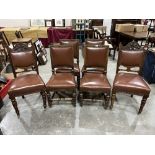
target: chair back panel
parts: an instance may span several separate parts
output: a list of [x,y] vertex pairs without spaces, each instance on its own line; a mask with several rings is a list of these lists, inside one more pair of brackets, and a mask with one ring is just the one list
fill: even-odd
[[74,62],[74,52],[72,47],[66,46],[62,47],[64,46],[52,46],[50,47],[50,51],[51,61],[52,69],[62,67],[66,67],[73,68]]
[[11,64],[13,68],[13,72],[15,77],[17,76],[15,75],[19,72],[16,72],[17,67],[18,68],[25,69],[28,71],[27,69],[35,70],[39,75],[38,69],[37,62],[37,60],[36,55],[34,50],[33,47],[30,47],[25,50],[26,51],[20,50],[22,51],[16,50],[18,51],[10,49],[9,52],[9,56]]
[[[145,54],[143,50],[139,51],[141,50],[133,51],[122,50],[119,52],[118,59],[117,68],[117,72],[123,69],[119,69],[120,66],[123,66],[127,68],[127,69],[124,70],[127,71],[135,71],[131,68],[138,67],[139,67],[139,71],[138,71],[139,73],[142,68],[144,62]],[[135,72],[137,72],[136,70]]]
[[63,45],[68,45],[73,46],[74,54],[74,58],[79,59],[79,40],[77,39],[60,39],[60,44]]
[[108,46],[93,47],[85,46],[85,55],[84,62],[84,66],[85,70],[87,68],[104,68],[104,69],[106,73],[107,67],[108,57],[109,51]]
[[85,42],[86,45],[90,45],[95,46],[100,45],[104,45],[104,42],[106,42],[102,39],[86,39]]

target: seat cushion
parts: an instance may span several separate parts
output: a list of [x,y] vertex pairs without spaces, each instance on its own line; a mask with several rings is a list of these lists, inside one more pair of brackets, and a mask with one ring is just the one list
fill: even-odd
[[37,74],[26,74],[28,75],[24,75],[20,76],[13,80],[13,81],[8,92],[9,96],[20,96],[33,93],[38,92],[42,91],[40,90],[45,90],[45,85],[43,81],[39,75]]
[[140,76],[136,74],[128,73],[118,73],[115,77],[113,85],[113,91],[117,91],[130,93],[143,95],[144,94],[149,95],[150,91],[151,91],[149,86],[145,80]]
[[109,82],[107,78],[104,74],[100,73],[85,73],[83,77],[80,82],[80,90],[83,91],[101,91],[105,92],[110,93],[111,87]]
[[76,86],[75,79],[74,75],[70,73],[57,73],[53,75],[52,75],[50,79],[49,80],[46,85],[48,91],[49,90],[58,90],[73,89],[71,90],[75,89]]

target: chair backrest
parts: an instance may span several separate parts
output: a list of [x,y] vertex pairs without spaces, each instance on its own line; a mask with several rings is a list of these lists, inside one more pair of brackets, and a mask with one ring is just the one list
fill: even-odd
[[119,50],[118,57],[117,66],[116,73],[118,73],[120,71],[135,72],[137,72],[139,74],[141,71],[144,61],[145,56],[145,52],[142,50],[121,50],[120,52]]
[[74,58],[76,58],[79,63],[79,40],[77,39],[60,39],[60,44],[63,45],[69,45],[73,46],[74,52]]
[[36,55],[35,52],[33,45],[32,47],[28,47],[27,49],[19,51],[19,50],[10,49],[8,53],[9,53],[10,63],[11,63],[14,75],[14,77],[17,77],[17,74],[21,72],[18,72],[17,70],[18,68],[21,69],[25,70],[23,72],[27,71],[25,72],[27,72],[32,70],[37,72],[38,75],[39,73],[38,68]]
[[109,47],[107,46],[91,47],[93,46],[85,46],[84,49],[85,47],[85,51],[84,64],[83,69],[87,71],[87,70],[91,69],[95,69],[94,71],[96,70],[97,72],[98,69],[103,71],[104,74],[108,73],[107,72],[107,66],[109,51]]
[[106,42],[102,39],[86,39],[85,41],[85,45],[89,45],[94,46],[104,45],[104,42]]
[[72,47],[73,46],[61,46],[57,45],[59,46],[51,46],[50,48],[51,64],[52,68],[52,72],[55,72],[55,69],[61,68],[62,70],[64,67],[65,71],[66,69],[71,70],[73,71],[74,67],[74,51]]
[[124,46],[120,43],[119,48],[119,50],[131,50],[129,51],[137,50],[141,50],[142,49],[140,45],[137,43],[139,42],[137,42],[133,40],[134,41],[129,42],[128,44]]

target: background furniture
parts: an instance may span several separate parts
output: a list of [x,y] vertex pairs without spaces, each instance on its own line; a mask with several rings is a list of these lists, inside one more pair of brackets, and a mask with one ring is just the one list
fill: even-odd
[[61,28],[51,27],[47,29],[48,38],[49,44],[54,43],[60,42],[58,41],[61,39],[73,39],[73,32],[72,28],[68,27],[67,28],[63,27]]
[[117,47],[119,46],[118,41],[118,37],[119,33],[115,31],[116,24],[123,24],[127,23],[136,24],[140,24],[141,23],[141,19],[112,19],[111,28],[110,35],[112,38],[116,38],[116,43],[115,43]]

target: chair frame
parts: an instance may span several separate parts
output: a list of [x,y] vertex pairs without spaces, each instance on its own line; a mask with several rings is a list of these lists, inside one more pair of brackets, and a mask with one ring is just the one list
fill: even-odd
[[[36,71],[36,72],[39,76],[39,72],[37,63],[37,59],[35,53],[34,46],[30,47],[27,48],[28,51],[32,51],[33,56],[35,61],[34,62],[33,66],[25,67],[19,67],[22,69],[24,69],[23,73],[24,72],[29,72],[28,68],[29,69],[32,69],[32,71]],[[18,73],[22,73],[21,72],[17,72],[16,69],[18,69],[14,66],[11,56],[11,52],[16,52],[18,53],[19,51],[14,51],[11,49],[9,49],[9,59],[11,64],[14,77],[15,78],[16,78]],[[10,99],[17,115],[19,118],[20,114],[18,108],[16,99],[14,98],[16,97],[9,96]],[[45,89],[40,91],[40,93],[42,97],[43,101],[43,106],[45,110],[46,106],[46,87]],[[28,94],[26,94],[25,93],[22,97],[22,98],[26,98],[23,96]],[[23,52],[25,51],[20,51],[22,52]]]
[[[107,57],[105,59],[105,68],[102,68],[94,67],[91,69],[87,69],[86,65],[85,67],[85,62],[84,63],[82,70],[82,77],[83,77],[85,73],[90,73],[88,72],[94,73],[96,74],[101,73],[105,75],[107,75],[107,68],[108,60],[109,50],[109,46],[101,45],[100,45],[97,47],[87,45],[86,44],[84,48],[90,47],[95,48],[103,47],[107,48]],[[105,105],[104,108],[107,109],[109,105],[110,96],[111,90],[109,92],[95,91],[96,92],[92,91],[88,91],[88,93],[93,93],[97,96],[94,96],[92,99],[96,98],[97,97],[101,97],[103,96],[105,101]],[[81,90],[79,90],[79,92],[78,99],[80,103],[80,106],[83,106],[83,101],[86,96],[87,98],[86,94],[87,93]],[[87,57],[83,58],[86,59],[86,58]],[[83,60],[85,61],[87,60]],[[97,95],[95,94],[97,93]],[[106,92],[106,96],[105,94]]]
[[[60,45],[71,46],[71,43],[77,41],[78,45],[77,49],[76,54],[74,52],[74,58],[76,61],[76,63],[80,69],[79,64],[79,47],[80,43],[79,39],[60,39],[59,43],[60,41]],[[79,90],[80,80],[80,71],[78,74],[74,73],[75,76],[77,76],[77,81],[78,87],[77,87]]]
[[[130,50],[120,50],[119,52],[117,64],[116,71],[116,76],[118,72],[123,71],[135,73],[139,73],[137,74],[140,75],[143,65],[145,56],[145,51],[142,49],[135,49],[135,46],[134,48],[130,48]],[[125,69],[120,69],[121,64],[122,66],[121,61],[120,63],[121,59],[121,55],[123,51],[132,52],[132,51],[135,52],[133,51],[138,52],[143,52],[143,59],[139,65],[137,66],[130,64],[132,65],[128,66],[123,65],[123,66],[127,68]],[[139,115],[142,112],[143,108],[145,105],[146,101],[149,96],[149,94],[145,95],[142,93],[134,93],[135,95],[139,95],[144,97],[142,98],[140,107],[138,113]],[[114,91],[114,86],[112,89],[111,98],[111,102],[110,109],[112,109],[114,104],[114,102],[116,98],[116,92],[122,92],[122,91]],[[138,71],[134,70],[131,69],[134,67],[139,67],[139,70]],[[131,94],[131,97],[133,97],[133,94]],[[124,92],[123,90],[124,93],[128,93],[129,92]]]
[[[63,89],[60,91],[56,89],[51,89],[49,90],[46,88],[47,97],[48,101],[48,106],[51,107],[52,107],[52,102],[54,101],[54,97],[56,93],[59,97],[61,101],[61,98],[65,98],[63,97],[66,96],[66,95],[72,98],[72,102],[73,106],[76,106],[76,89],[77,85],[75,88],[75,91],[74,89],[72,95],[66,93],[66,90],[63,90]],[[61,73],[65,72],[63,73],[72,73],[74,76],[74,65],[72,66],[72,68],[67,68],[65,65],[64,68],[62,67],[59,68],[59,66],[54,66],[52,62],[53,62],[52,59],[52,47],[54,47],[59,48],[57,47],[63,48],[67,47],[71,47],[73,46],[68,46],[57,44],[55,45],[51,45],[50,48],[51,65],[52,71],[52,75]],[[50,92],[53,91],[53,93],[51,96]],[[73,64],[74,64],[74,57],[73,58]],[[55,100],[57,100],[56,98]]]

